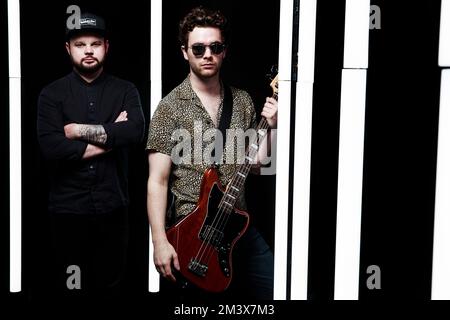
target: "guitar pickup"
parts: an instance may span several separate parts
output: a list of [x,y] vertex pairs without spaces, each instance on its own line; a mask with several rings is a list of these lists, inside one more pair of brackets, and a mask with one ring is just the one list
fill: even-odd
[[188,269],[195,274],[202,277],[205,277],[208,269],[207,265],[201,263],[194,259],[191,259],[188,265]]
[[221,231],[209,225],[206,225],[203,229],[201,233],[201,238],[204,242],[208,242],[210,244],[215,247],[219,247],[221,244],[224,237],[224,233]]

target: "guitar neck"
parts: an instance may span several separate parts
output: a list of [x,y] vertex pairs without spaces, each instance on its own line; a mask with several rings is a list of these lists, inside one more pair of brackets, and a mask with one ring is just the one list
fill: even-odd
[[[256,156],[262,141],[267,134],[269,127],[269,125],[265,117],[262,117],[256,129],[256,134],[251,137],[249,144],[246,150],[244,162],[238,166],[228,185],[228,187],[222,199],[221,204],[225,208],[227,213],[231,213],[237,200],[243,191],[244,187],[245,181],[250,171],[251,167],[256,161]],[[277,92],[274,92],[272,97],[276,99],[278,98]]]

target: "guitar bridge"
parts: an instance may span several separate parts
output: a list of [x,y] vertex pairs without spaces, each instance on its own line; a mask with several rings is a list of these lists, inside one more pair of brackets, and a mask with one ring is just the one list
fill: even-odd
[[198,261],[194,259],[191,259],[188,265],[188,269],[195,274],[202,277],[205,277],[208,269],[207,265],[203,264]]

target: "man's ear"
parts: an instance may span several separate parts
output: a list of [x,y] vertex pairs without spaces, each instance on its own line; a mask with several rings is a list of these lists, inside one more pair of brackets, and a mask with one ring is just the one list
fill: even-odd
[[188,60],[188,57],[186,48],[183,44],[181,47],[181,50],[183,54],[185,60]]
[[71,40],[67,41],[65,44],[65,47],[67,51],[67,52],[70,56],[70,42],[69,44],[70,41]]
[[108,53],[109,47],[109,40],[105,39],[105,53]]

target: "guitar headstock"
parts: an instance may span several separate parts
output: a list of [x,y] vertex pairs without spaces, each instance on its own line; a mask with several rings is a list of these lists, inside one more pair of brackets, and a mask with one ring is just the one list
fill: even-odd
[[271,69],[269,74],[267,74],[267,76],[271,82],[270,83],[270,87],[272,88],[273,94],[273,98],[277,99],[278,95],[278,69],[276,65],[273,65]]

